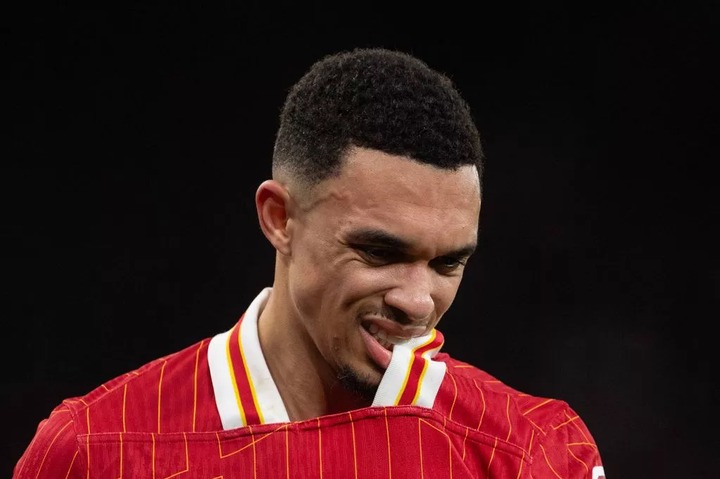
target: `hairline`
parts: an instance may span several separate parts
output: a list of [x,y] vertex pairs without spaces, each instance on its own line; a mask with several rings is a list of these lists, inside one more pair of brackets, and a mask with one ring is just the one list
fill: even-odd
[[419,160],[411,156],[401,155],[386,152],[380,149],[361,146],[350,143],[338,156],[338,160],[334,169],[326,174],[321,178],[314,180],[293,172],[292,165],[284,164],[273,166],[273,179],[282,184],[300,204],[306,204],[306,201],[311,200],[316,189],[331,179],[340,177],[345,169],[353,150],[362,149],[379,152],[393,157],[406,159],[423,166],[440,171],[458,171],[465,167],[472,167],[478,179],[479,186],[478,195],[482,199],[482,185],[478,165],[471,162],[444,166]]

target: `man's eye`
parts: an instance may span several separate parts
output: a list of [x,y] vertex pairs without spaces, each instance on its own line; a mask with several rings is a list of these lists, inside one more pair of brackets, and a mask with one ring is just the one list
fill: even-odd
[[463,259],[449,256],[443,256],[445,257],[440,257],[433,260],[434,265],[437,270],[442,273],[447,273],[452,272],[464,266],[466,262]]
[[356,248],[366,259],[372,262],[379,263],[383,263],[391,261],[396,255],[391,251],[385,248],[370,246],[361,246]]

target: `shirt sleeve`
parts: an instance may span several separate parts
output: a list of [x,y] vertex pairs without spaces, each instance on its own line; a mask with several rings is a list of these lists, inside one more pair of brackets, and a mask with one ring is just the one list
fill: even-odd
[[70,479],[83,477],[80,471],[79,451],[72,416],[67,406],[61,405],[51,412],[49,417],[40,422],[34,437],[16,464],[14,470],[13,479],[50,479],[65,478]]
[[536,434],[536,443],[533,447],[532,477],[536,479],[556,479],[560,477],[567,479],[605,479],[605,476],[598,448],[589,430],[584,422],[574,410],[566,406],[560,413],[553,418],[548,427]]

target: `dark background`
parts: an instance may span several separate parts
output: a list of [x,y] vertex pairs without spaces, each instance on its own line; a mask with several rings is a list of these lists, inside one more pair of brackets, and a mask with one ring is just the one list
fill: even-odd
[[600,4],[504,4],[492,7],[467,4],[275,4],[255,2],[193,6],[125,2],[118,6],[31,6],[4,18],[11,39],[6,71],[4,149],[1,182],[4,359],[0,475],[7,477],[41,421],[64,397],[84,394],[101,382],[230,327],[261,288],[271,284],[274,253],[257,226],[253,198],[256,186],[268,176],[277,117],[287,89],[320,55],[357,46],[383,46],[408,50],[451,76],[470,103],[484,139],[487,161],[479,250],[469,266],[456,303],[441,324],[448,351],[528,393],[565,399],[583,416],[600,447],[608,478],[711,478],[720,470],[717,435],[718,383],[715,334],[720,283],[717,255],[716,151],[718,111],[714,105],[718,3],[638,2],[614,8]]

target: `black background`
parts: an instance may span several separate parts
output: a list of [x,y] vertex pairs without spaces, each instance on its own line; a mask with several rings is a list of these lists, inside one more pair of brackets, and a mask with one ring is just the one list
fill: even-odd
[[470,264],[456,302],[441,324],[448,351],[528,393],[565,399],[582,415],[599,444],[609,478],[711,478],[720,470],[717,435],[718,396],[715,328],[720,277],[714,232],[718,216],[714,170],[718,124],[715,105],[718,3],[636,2],[613,8],[599,4],[503,4],[495,7],[447,2],[432,4],[276,4],[253,2],[184,6],[173,3],[124,2],[115,6],[29,6],[4,18],[10,36],[4,108],[8,122],[1,179],[4,360],[1,408],[5,432],[0,451],[1,476],[8,477],[40,420],[65,397],[84,394],[99,383],[229,327],[261,288],[271,284],[274,253],[258,228],[252,199],[257,185],[268,177],[277,116],[288,87],[321,55],[358,46],[383,46],[408,50],[451,76],[469,101],[484,139],[487,161],[479,249]]

